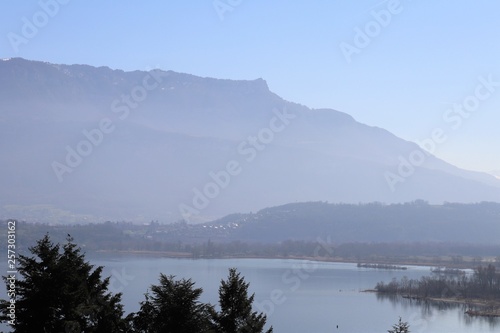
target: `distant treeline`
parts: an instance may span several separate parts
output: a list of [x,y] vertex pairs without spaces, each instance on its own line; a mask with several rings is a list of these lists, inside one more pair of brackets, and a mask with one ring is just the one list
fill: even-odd
[[[19,222],[16,229],[17,249],[19,253],[28,253],[28,246],[48,233],[56,242],[63,242],[69,234],[79,243],[84,251],[90,253],[101,251],[150,252],[166,255],[197,258],[248,257],[302,257],[344,260],[352,262],[365,262],[385,264],[398,263],[406,263],[443,265],[457,267],[475,267],[481,264],[482,256],[494,257],[500,255],[500,245],[489,245],[435,242],[389,243],[364,243],[358,242],[340,243],[334,242],[328,237],[319,237],[315,240],[289,240],[273,243],[263,243],[244,241],[214,241],[208,235],[189,242],[162,237],[162,234],[189,227],[182,223],[167,225],[152,223],[148,225],[138,225],[122,222],[111,222],[70,226],[53,226],[23,222]],[[0,248],[6,248],[7,228],[0,228]],[[500,256],[496,260],[500,264]]]

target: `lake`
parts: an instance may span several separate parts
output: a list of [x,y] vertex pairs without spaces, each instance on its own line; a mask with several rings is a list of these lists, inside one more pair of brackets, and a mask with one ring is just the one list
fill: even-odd
[[126,313],[137,311],[145,293],[151,284],[157,284],[160,272],[180,278],[190,278],[196,283],[195,287],[203,287],[202,301],[217,304],[220,280],[226,278],[230,267],[236,267],[250,284],[250,292],[255,293],[255,307],[268,315],[268,323],[274,327],[274,332],[299,333],[341,332],[364,333],[387,332],[400,318],[409,322],[412,333],[422,332],[429,333],[494,332],[500,329],[499,321],[495,319],[472,318],[464,314],[464,307],[423,303],[395,297],[382,297],[374,293],[360,292],[361,290],[372,289],[378,281],[390,282],[394,278],[408,277],[415,278],[431,274],[429,267],[408,266],[408,270],[379,270],[367,268],[358,268],[355,264],[314,262],[305,260],[281,259],[178,259],[122,256],[105,259],[90,259],[91,263],[105,267],[104,276],[111,276],[110,289],[115,292],[122,291]]

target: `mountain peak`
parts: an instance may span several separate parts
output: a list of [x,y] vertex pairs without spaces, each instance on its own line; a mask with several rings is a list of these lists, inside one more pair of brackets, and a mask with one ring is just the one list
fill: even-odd
[[[270,91],[265,79],[241,80],[207,78],[168,70],[130,71],[85,65],[65,65],[15,58],[0,62],[0,144],[4,159],[19,162],[0,165],[0,181],[9,191],[0,192],[0,216],[13,217],[13,206],[24,212],[46,210],[48,215],[57,214],[72,216],[77,212],[110,219],[175,221],[189,213],[200,220],[233,212],[249,211],[289,202],[325,201],[334,202],[401,202],[423,199],[433,203],[450,202],[499,201],[500,188],[486,185],[483,176],[451,168],[422,153],[423,160],[411,166],[418,145],[403,140],[382,129],[361,124],[345,113],[329,109],[312,109],[285,100]],[[398,182],[394,190],[388,185],[387,172]]]

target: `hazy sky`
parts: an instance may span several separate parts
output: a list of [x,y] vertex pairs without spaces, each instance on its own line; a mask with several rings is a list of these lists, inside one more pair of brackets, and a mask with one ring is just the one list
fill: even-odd
[[430,138],[434,129],[441,128],[447,137],[446,141],[437,145],[436,155],[460,167],[483,171],[500,170],[500,38],[500,2],[495,0],[380,1],[376,0],[336,1],[245,0],[105,1],[48,0],[34,1],[2,0],[0,7],[0,58],[18,57],[67,64],[87,64],[128,70],[157,68],[219,78],[242,79],[265,78],[271,90],[286,99],[316,108],[331,108],[348,113],[363,123],[384,128],[405,139],[415,141]]

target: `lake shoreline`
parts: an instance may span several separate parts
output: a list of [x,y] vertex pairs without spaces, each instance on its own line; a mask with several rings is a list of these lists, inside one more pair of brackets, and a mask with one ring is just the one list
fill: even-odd
[[403,298],[412,300],[427,301],[437,303],[441,302],[444,303],[465,305],[466,306],[480,308],[475,310],[471,309],[467,309],[464,313],[470,316],[487,317],[500,317],[500,300],[477,299],[459,298],[446,298],[432,297],[412,296],[400,294],[396,294],[384,292],[377,291],[376,289],[369,289],[365,290],[362,290],[362,292],[373,293],[377,293],[383,295],[397,295]]
[[[411,301],[396,297],[383,297],[360,292],[365,289],[373,289],[380,280],[389,281],[395,277],[400,279],[406,276],[410,279],[420,279],[421,275],[431,276],[430,269],[426,268],[412,267],[405,271],[397,270],[358,269],[355,263],[318,263],[302,260],[285,260],[251,259],[247,260],[233,259],[197,260],[182,258],[161,258],[156,251],[154,257],[147,252],[141,252],[137,255],[113,252],[88,259],[96,265],[104,267],[103,276],[112,276],[111,285],[123,293],[123,303],[127,312],[136,312],[140,301],[144,300],[144,292],[158,282],[158,275],[162,273],[180,278],[189,278],[204,290],[204,300],[216,304],[218,297],[217,286],[226,275],[228,267],[236,267],[248,280],[255,295],[260,311],[266,311],[276,328],[280,325],[287,328],[279,331],[298,332],[325,332],[324,327],[332,323],[332,317],[346,330],[350,324],[351,331],[364,332],[373,331],[376,324],[368,326],[363,324],[358,324],[357,318],[364,318],[375,323],[381,318],[389,318],[384,325],[379,325],[375,331],[387,332],[389,320],[394,321],[401,316],[417,329],[424,327],[430,328],[425,332],[480,332],[485,323],[485,317],[472,317],[463,313],[469,308],[459,305],[438,307],[446,311],[433,311],[428,316],[420,315],[422,309],[436,309],[435,305],[421,301]],[[303,314],[305,303],[308,311],[318,315],[307,326],[303,325],[305,318],[298,315],[290,316],[290,312]],[[278,289],[287,300],[279,304],[272,300]],[[492,318],[491,323],[500,327],[500,319]],[[336,316],[332,316],[332,309],[338,309],[333,311]],[[127,282],[122,287],[121,281]],[[310,329],[314,323],[316,328]]]
[[[358,264],[360,263],[388,265],[401,265],[421,267],[441,267],[438,264],[430,262],[413,262],[415,261],[401,259],[397,260],[367,260],[357,261],[353,258],[333,257],[322,257],[300,256],[295,256],[291,255],[287,256],[270,256],[248,255],[236,255],[214,256],[193,256],[193,254],[189,252],[161,251],[133,250],[98,250],[93,252],[97,254],[114,254],[125,255],[144,256],[168,258],[179,259],[191,259],[195,260],[200,259],[281,259],[306,260],[318,262],[347,263]],[[392,270],[387,268],[375,268],[367,267],[371,269],[379,269]]]
[[[166,258],[179,259],[190,259],[194,260],[203,259],[217,259],[221,260],[228,259],[262,259],[281,260],[285,259],[298,260],[305,260],[319,262],[339,263],[360,264],[350,258],[332,257],[285,256],[268,256],[246,255],[241,255],[201,257],[193,257],[192,253],[186,252],[160,251],[142,251],[136,250],[122,251],[100,250],[95,252],[101,254],[112,254]],[[485,309],[475,310],[469,309],[464,312],[469,316],[492,317],[500,317],[500,301],[485,300],[477,299],[451,298],[419,297],[419,296],[400,295],[401,297],[416,300],[421,300],[433,302],[441,302],[459,304],[473,306]],[[431,263],[417,263],[403,260],[391,261],[374,261],[364,260],[363,263],[374,264],[392,264],[422,267],[440,267]],[[368,292],[386,294],[375,289],[367,289],[360,292]],[[383,268],[368,267],[369,269],[394,270],[389,268]]]

